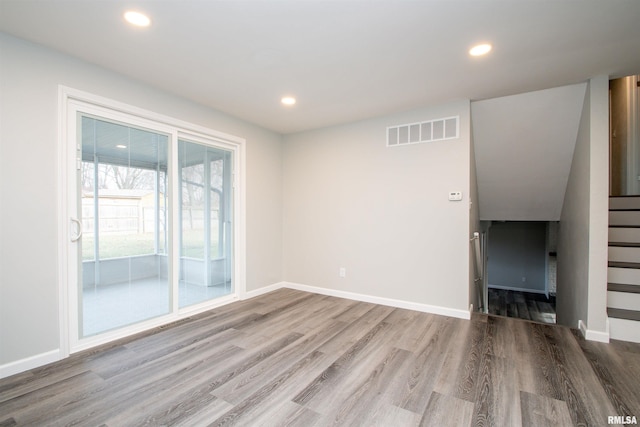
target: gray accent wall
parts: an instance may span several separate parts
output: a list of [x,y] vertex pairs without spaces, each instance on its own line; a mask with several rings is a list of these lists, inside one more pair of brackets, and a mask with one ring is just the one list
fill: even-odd
[[606,307],[607,301],[607,256],[608,204],[608,153],[609,147],[608,124],[608,77],[602,76],[590,80],[586,92],[574,154],[560,221],[558,238],[557,293],[557,322],[575,328],[581,319],[587,326],[588,330],[602,334],[601,337],[608,336]]
[[547,222],[516,222],[493,222],[489,230],[488,251],[488,278],[490,287],[511,289],[529,292],[546,293],[547,268],[547,249],[546,242]]

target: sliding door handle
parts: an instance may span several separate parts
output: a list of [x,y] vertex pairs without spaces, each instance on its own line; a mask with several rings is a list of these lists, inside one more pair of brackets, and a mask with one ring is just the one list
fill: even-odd
[[70,220],[72,224],[76,224],[76,231],[75,236],[71,236],[71,242],[76,242],[81,238],[82,234],[82,225],[81,221],[76,218],[71,217]]

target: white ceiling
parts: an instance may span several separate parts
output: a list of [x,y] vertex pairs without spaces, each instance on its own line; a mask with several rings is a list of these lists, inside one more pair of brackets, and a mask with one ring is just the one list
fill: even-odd
[[586,92],[586,83],[492,99],[472,103],[472,122],[477,178],[480,220],[559,221],[561,213]]
[[[153,0],[64,1],[0,0],[0,31],[45,45],[280,133],[292,133],[462,99],[480,100],[583,82],[596,75],[620,76],[640,73],[640,1],[636,0],[530,0],[416,1],[394,0],[360,1],[268,0],[257,1]],[[153,23],[149,29],[130,28],[120,17],[131,4],[150,15]],[[469,58],[466,50],[478,41],[491,41],[495,50],[486,58]],[[286,93],[298,97],[298,104],[291,109],[279,105],[279,98]]]

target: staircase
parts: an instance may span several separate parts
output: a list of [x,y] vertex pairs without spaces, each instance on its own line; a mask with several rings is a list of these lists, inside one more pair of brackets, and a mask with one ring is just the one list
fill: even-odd
[[640,342],[640,196],[609,197],[609,227],[607,312],[609,318],[610,338],[635,342]]

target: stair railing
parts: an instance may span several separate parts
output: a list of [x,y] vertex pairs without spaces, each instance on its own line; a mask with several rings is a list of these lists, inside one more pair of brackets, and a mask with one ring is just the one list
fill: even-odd
[[474,281],[476,286],[476,291],[478,299],[478,310],[486,314],[488,311],[488,299],[485,276],[485,259],[486,241],[484,233],[474,232],[473,238],[469,239],[473,244],[475,259],[475,277]]

